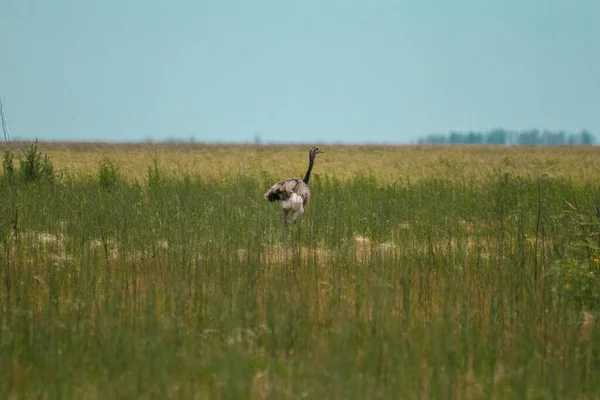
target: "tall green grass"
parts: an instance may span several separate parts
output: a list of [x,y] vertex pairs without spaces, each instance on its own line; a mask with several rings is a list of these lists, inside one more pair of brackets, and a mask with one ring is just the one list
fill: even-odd
[[106,160],[94,176],[63,181],[11,182],[4,178],[0,184],[0,398],[274,398],[385,398],[597,398],[600,394],[600,335],[595,317],[598,267],[596,189],[592,184],[497,175],[449,183],[444,180],[401,181],[384,185],[365,175],[345,182],[317,174],[311,184],[312,200],[302,221],[290,230],[283,229],[279,208],[261,197],[276,177],[231,177],[208,181],[199,176],[165,177],[154,163],[143,182],[124,182],[113,164]]

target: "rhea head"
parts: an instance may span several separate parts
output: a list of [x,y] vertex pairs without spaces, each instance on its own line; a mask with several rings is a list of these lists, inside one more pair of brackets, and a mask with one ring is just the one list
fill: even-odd
[[309,155],[310,159],[314,159],[316,155],[316,154],[320,153],[324,153],[324,151],[320,150],[319,147],[315,147],[317,146],[313,147],[309,150]]

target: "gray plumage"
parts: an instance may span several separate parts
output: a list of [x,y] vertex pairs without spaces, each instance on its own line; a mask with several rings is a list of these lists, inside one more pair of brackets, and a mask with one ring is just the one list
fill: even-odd
[[317,147],[312,147],[309,151],[309,166],[303,181],[299,178],[289,178],[274,185],[264,194],[265,198],[271,202],[279,201],[283,212],[283,219],[285,224],[290,224],[300,217],[304,214],[304,209],[307,205],[310,199],[310,191],[308,184],[316,155],[323,152]]

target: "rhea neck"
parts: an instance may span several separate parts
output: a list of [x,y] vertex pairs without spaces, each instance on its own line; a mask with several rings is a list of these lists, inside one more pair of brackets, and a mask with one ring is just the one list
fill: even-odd
[[306,184],[308,184],[313,166],[316,154],[316,153],[311,152],[309,156],[309,164],[308,169],[304,178],[303,181]]

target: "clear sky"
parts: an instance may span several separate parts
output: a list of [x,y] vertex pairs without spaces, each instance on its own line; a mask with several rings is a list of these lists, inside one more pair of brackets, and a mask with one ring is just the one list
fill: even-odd
[[486,131],[493,128],[589,130],[600,136],[600,0],[360,0],[185,0],[171,1],[137,0],[105,1],[79,0],[0,0],[0,92],[12,137],[51,140],[161,140],[171,138],[204,141],[252,141],[258,132],[264,142],[409,142],[427,134],[469,130]]

